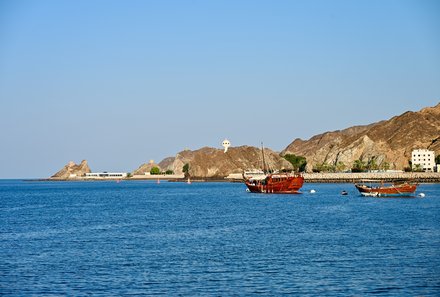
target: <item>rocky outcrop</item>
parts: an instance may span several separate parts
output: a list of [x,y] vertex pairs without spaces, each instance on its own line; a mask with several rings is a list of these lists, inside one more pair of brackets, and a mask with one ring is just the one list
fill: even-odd
[[[182,169],[185,164],[189,164],[189,173],[191,177],[208,178],[218,177],[222,178],[234,173],[241,173],[245,170],[256,169],[262,169],[262,154],[261,149],[249,146],[242,146],[238,147],[230,147],[226,153],[221,149],[206,147],[194,151],[186,150],[178,153],[169,169],[173,170],[177,174],[182,174]],[[269,149],[264,149],[266,165],[272,169],[291,169],[292,165],[288,162],[277,153]]]
[[168,157],[164,159],[158,164],[160,168],[164,171],[170,170],[174,171],[173,162],[174,164],[175,157]]
[[75,164],[72,160],[59,171],[49,178],[52,179],[61,179],[59,180],[70,179],[85,176],[86,173],[90,173],[91,171],[89,167],[87,160],[83,160],[79,165]]
[[313,137],[308,140],[295,139],[281,154],[294,154],[306,157],[308,163],[307,170],[311,171],[312,167],[321,164],[326,163],[331,165],[344,164],[347,169],[351,167],[354,161],[359,159],[367,163],[374,158],[376,164],[380,165],[386,162],[390,165],[390,169],[396,169],[400,170],[407,166],[413,149],[426,148],[435,151],[438,155],[440,151],[440,104],[434,107],[425,108],[418,112],[406,112],[389,120],[375,123],[370,125],[353,127],[340,131],[327,132]]
[[132,172],[132,175],[145,175],[145,173],[150,173],[150,172],[153,167],[157,167],[161,170],[162,170],[160,166],[157,164],[153,162],[148,162],[150,163],[145,163],[139,166],[136,170]]

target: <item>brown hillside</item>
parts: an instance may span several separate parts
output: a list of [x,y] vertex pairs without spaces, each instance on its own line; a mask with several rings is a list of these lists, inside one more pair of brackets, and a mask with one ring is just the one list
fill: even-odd
[[[232,173],[241,173],[245,170],[252,169],[262,169],[262,156],[261,149],[255,147],[245,146],[239,147],[230,147],[226,154],[220,149],[206,147],[193,151],[188,150],[178,153],[175,158],[173,163],[172,170],[177,174],[181,174],[183,166],[188,163],[190,167],[190,175],[194,177],[225,177]],[[268,165],[272,169],[292,168],[290,163],[281,157],[275,152],[269,149],[265,149],[265,158]]]
[[161,168],[158,164],[149,162],[151,163],[145,163],[141,165],[135,170],[130,174],[135,175],[144,175],[147,173],[149,174],[151,170],[154,167],[158,167],[160,170]]
[[358,159],[367,162],[374,158],[379,165],[383,162],[387,162],[391,165],[391,169],[402,169],[408,165],[408,161],[412,150],[418,148],[428,148],[435,151],[438,155],[440,152],[440,103],[434,107],[425,108],[418,112],[406,112],[399,116],[396,116],[388,120],[379,122],[365,126],[356,126],[340,131],[327,132],[313,137],[305,141],[300,139],[296,139],[282,151],[282,155],[288,153],[305,156],[308,162],[308,170],[318,164],[326,163],[331,165],[335,165],[339,162],[345,164],[347,168],[351,167],[354,161]]

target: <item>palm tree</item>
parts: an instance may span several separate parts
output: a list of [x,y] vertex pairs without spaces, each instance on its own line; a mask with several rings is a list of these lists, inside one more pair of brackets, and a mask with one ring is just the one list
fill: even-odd
[[383,163],[382,161],[381,168],[386,171],[390,169],[390,164],[388,162],[384,161]]
[[414,171],[419,172],[423,171],[423,166],[422,168],[421,164],[415,164],[414,167]]
[[371,170],[377,170],[378,168],[378,166],[376,162],[376,159],[373,157],[369,162],[367,166],[368,169]]
[[359,159],[354,161],[352,171],[355,172],[361,172],[365,170],[365,162],[363,162],[363,161]]
[[342,161],[338,161],[336,165],[336,170],[340,172],[345,170],[346,166]]

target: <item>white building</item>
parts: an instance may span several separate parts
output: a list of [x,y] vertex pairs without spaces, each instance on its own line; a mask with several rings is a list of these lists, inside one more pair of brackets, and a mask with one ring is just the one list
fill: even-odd
[[86,173],[85,177],[88,178],[95,178],[110,179],[114,179],[123,178],[127,177],[127,173],[115,172],[97,172],[95,173]]
[[428,172],[433,172],[436,165],[435,162],[435,155],[434,151],[430,151],[425,149],[418,149],[412,151],[412,157],[411,159],[412,163],[412,167],[414,170],[417,166],[418,167]]

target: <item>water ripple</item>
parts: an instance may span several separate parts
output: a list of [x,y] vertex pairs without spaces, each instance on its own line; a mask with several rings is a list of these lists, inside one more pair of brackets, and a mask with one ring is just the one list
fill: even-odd
[[214,184],[147,183],[143,182],[123,183],[14,183],[9,182],[8,187],[2,188],[0,215],[0,295],[13,296],[39,295],[50,296],[68,295],[83,296],[157,295],[162,296],[259,295],[344,296],[348,295],[411,296],[440,296],[440,213],[440,188],[436,185],[421,185],[429,197],[407,200],[400,199],[386,200],[353,196],[340,198],[339,192],[350,185],[312,185],[317,191],[315,195],[275,196],[247,194],[241,184]]

